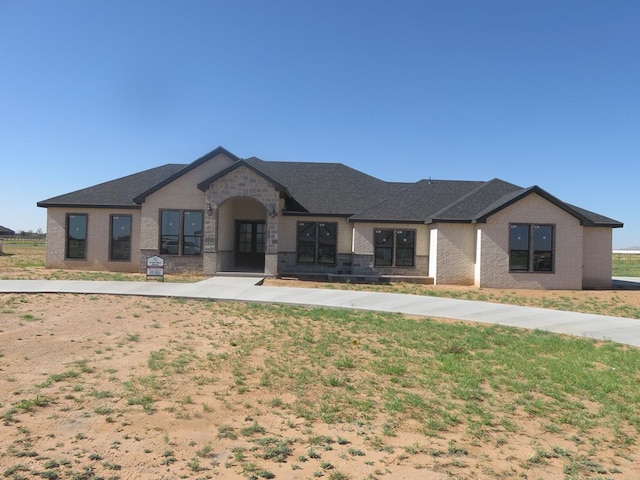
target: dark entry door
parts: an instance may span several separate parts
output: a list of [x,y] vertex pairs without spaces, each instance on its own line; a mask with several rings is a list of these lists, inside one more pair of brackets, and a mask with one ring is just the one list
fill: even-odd
[[264,221],[236,221],[236,230],[235,263],[236,269],[243,270],[249,270],[264,271],[264,258],[266,238],[266,226]]

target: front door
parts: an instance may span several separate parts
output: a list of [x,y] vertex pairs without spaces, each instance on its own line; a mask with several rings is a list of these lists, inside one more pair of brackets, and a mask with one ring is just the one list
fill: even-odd
[[266,226],[264,221],[236,221],[235,267],[239,270],[244,270],[263,271],[265,263]]

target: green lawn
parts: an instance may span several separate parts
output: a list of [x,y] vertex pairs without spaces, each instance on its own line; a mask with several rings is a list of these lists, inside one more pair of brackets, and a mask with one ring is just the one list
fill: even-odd
[[613,254],[613,276],[625,276],[640,277],[640,254]]

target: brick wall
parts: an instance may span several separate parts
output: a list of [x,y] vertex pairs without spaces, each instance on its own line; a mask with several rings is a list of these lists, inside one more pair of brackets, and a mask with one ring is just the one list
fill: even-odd
[[471,224],[447,223],[439,223],[431,226],[431,235],[437,237],[433,239],[431,243],[433,247],[429,257],[438,265],[431,274],[434,278],[436,284],[460,285],[474,285],[475,252],[475,225]]
[[612,284],[612,256],[610,252],[612,251],[612,229],[608,227],[584,227],[583,278],[583,288],[611,288]]
[[[47,236],[45,264],[46,268],[52,268],[125,272],[139,272],[140,255],[139,251],[140,241],[139,225],[140,221],[140,211],[129,209],[115,209],[81,208],[69,210],[57,207],[49,207],[47,213]],[[131,261],[110,261],[109,256],[111,215],[128,215],[132,216]],[[87,214],[87,228],[86,259],[66,259],[66,213]]]
[[[582,289],[583,229],[578,219],[536,194],[532,194],[489,217],[486,224],[478,224],[481,253],[479,275],[475,283],[482,287],[503,288],[552,289]],[[515,273],[509,271],[509,223],[534,223],[554,225],[554,272],[521,272]],[[611,257],[610,250],[607,254]]]

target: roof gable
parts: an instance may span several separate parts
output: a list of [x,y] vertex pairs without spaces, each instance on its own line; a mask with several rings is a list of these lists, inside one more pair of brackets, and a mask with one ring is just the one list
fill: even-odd
[[220,146],[210,152],[197,159],[169,177],[154,185],[133,198],[133,201],[138,204],[143,203],[147,197],[175,180],[203,164],[217,156],[223,154],[229,157],[236,162],[241,159],[237,156]]
[[268,175],[252,164],[247,162],[246,160],[240,160],[217,173],[198,184],[198,188],[203,191],[207,190],[213,182],[223,177],[229,173],[241,167],[247,168],[267,181],[272,184],[275,189],[288,197],[289,195],[286,187]]
[[562,201],[544,190],[538,186],[534,186],[514,192],[507,194],[495,202],[477,215],[472,221],[479,223],[485,223],[487,218],[522,199],[532,194],[536,194],[578,219],[581,225],[588,226],[604,226],[616,228],[624,226],[622,223],[607,217],[575,207]]

